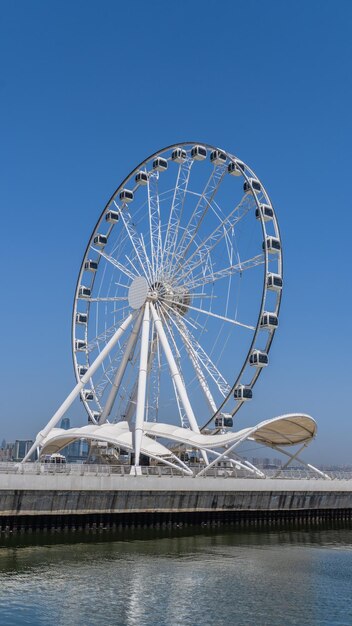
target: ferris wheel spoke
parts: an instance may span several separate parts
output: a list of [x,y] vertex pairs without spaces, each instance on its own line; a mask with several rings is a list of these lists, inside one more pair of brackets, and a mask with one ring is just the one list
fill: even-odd
[[150,259],[149,259],[145,243],[143,235],[143,233],[141,233],[140,236],[140,240],[141,244],[144,254],[144,258],[146,259],[147,269],[150,281],[151,283],[152,281],[152,265]]
[[115,316],[118,314],[120,315],[126,313],[126,310],[130,310],[128,309],[130,308],[128,303],[127,303],[112,309],[111,314]]
[[138,375],[137,375],[133,384],[131,391],[128,395],[128,400],[124,400],[123,404],[125,404],[125,408],[121,413],[122,417],[130,424],[136,409],[137,396],[138,384]]
[[114,285],[115,285],[124,289],[129,289],[129,285],[124,284],[116,281],[114,281]]
[[93,297],[85,298],[83,299],[89,302],[113,302],[124,301],[128,301],[128,297],[118,296],[110,296],[112,297],[106,296],[108,297]]
[[97,400],[101,401],[101,400],[108,385],[112,383],[112,380],[118,366],[118,361],[120,357],[120,351],[115,357],[114,356],[108,366],[104,368],[103,372],[99,378],[94,382],[91,378],[90,383],[91,387],[94,391],[94,394]]
[[174,379],[172,379],[172,381],[176,403],[179,415],[181,426],[183,428],[190,428],[190,425],[186,414],[183,407]]
[[[220,315],[214,313],[210,311],[195,307],[191,305],[187,305],[189,309],[206,315],[232,324],[238,326],[251,330],[255,331],[255,327],[250,325],[247,325],[236,320]],[[175,301],[170,301],[173,305],[177,305],[179,304]]]
[[[160,302],[160,306],[158,308],[158,312],[162,319],[164,326],[167,330],[169,336],[174,349],[174,358],[178,368],[180,376],[184,386],[185,386],[185,382],[184,377],[182,370],[181,363],[181,356],[175,337],[171,323],[168,323],[167,318],[170,317],[170,320],[173,321],[171,317],[166,310]],[[173,378],[173,383],[174,391],[181,423],[182,427],[191,427],[184,407],[183,406],[177,386]]]
[[197,293],[192,292],[192,301],[195,299],[201,299],[199,300],[208,299],[213,299],[211,300],[218,298],[218,296],[214,294],[208,294],[205,292],[201,292]]
[[[92,379],[90,382],[98,398],[102,397],[108,383],[112,383],[112,379],[119,365],[120,360],[123,358],[124,350],[130,339],[128,339],[122,346],[119,341],[114,347],[115,352],[112,356],[112,352],[106,357],[110,360],[107,366],[103,360],[101,365],[103,372],[100,379],[96,381],[94,386]],[[108,329],[87,344],[87,353],[89,354],[96,348],[99,354],[105,346],[100,344],[106,344],[115,331],[117,326],[115,325]],[[133,327],[132,334],[134,331]]]
[[205,376],[197,353],[192,344],[188,339],[188,335],[187,330],[185,327],[182,330],[182,325],[179,326],[173,318],[169,315],[168,315],[172,324],[174,324],[178,331],[184,345],[189,358],[193,368],[195,372],[196,377],[205,396],[206,401],[210,409],[211,415],[215,412],[217,407],[209,387]]
[[153,281],[157,280],[161,259],[162,242],[161,235],[160,206],[158,190],[158,186],[159,172],[155,171],[148,177],[147,188],[150,237],[151,259],[152,273]]
[[133,281],[136,276],[136,275],[127,268],[113,257],[109,255],[102,250],[91,246],[91,248],[115,267],[118,269],[132,281]]
[[163,322],[164,326],[167,330],[174,348],[174,353],[178,368],[179,368],[181,377],[183,378],[181,367],[180,365],[181,357],[179,349],[175,340],[175,337],[171,326],[167,321],[167,317],[170,317],[169,316],[166,310],[163,306],[160,306],[158,311]]
[[[210,235],[203,240],[185,261],[186,267],[188,268],[186,272],[184,272],[184,265],[179,269],[182,269],[182,274],[176,268],[175,275],[178,276],[178,280],[182,281],[198,267],[204,263],[204,256],[208,257],[213,250],[225,239],[230,247],[232,247],[231,241],[228,241],[229,233],[233,231],[234,227],[242,220],[253,207],[252,201],[245,197],[235,208],[214,230]],[[242,213],[239,212],[243,209]]]
[[184,342],[188,356],[192,365],[201,388],[205,397],[205,399],[209,407],[211,415],[216,411],[217,407],[212,394],[209,387],[201,365],[197,357],[196,353],[185,337]]
[[174,381],[184,409],[186,413],[191,429],[199,433],[199,429],[193,409],[189,400],[187,392],[172,352],[161,320],[153,304],[151,302],[150,306],[156,330],[167,361],[169,366],[171,375]]
[[186,255],[191,245],[194,240],[207,212],[211,206],[211,203],[217,192],[221,182],[227,169],[223,166],[215,166],[209,178],[198,202],[187,225],[184,230],[179,242],[177,245],[177,252],[175,251],[171,260],[174,274],[175,274],[180,266],[182,260]]
[[196,339],[192,333],[190,332],[185,323],[186,319],[177,314],[177,321],[170,317],[182,338],[190,347],[197,360],[206,370],[209,376],[214,382],[219,390],[220,394],[225,398],[229,394],[231,387],[219,370],[209,355]]
[[165,238],[164,242],[162,258],[162,264],[164,268],[168,267],[169,258],[173,256],[178,236],[179,229],[182,218],[185,200],[190,176],[191,168],[194,162],[190,157],[186,157],[184,161],[179,164],[176,183],[173,196]]
[[125,257],[128,262],[135,272],[137,276],[139,276],[141,275],[139,271],[136,267],[136,266],[129,256],[126,254],[125,253]]
[[206,237],[203,240],[198,246],[196,250],[188,257],[187,261],[190,262],[199,249],[205,248],[210,251],[219,243],[223,240],[227,238],[229,234],[236,226],[256,205],[252,197],[244,196],[236,206],[226,215],[223,217],[218,215],[219,222],[213,231]]
[[[202,331],[203,332],[206,330],[205,327],[196,320],[191,316],[187,315],[188,316],[183,318],[183,319],[187,325],[191,326],[193,329]],[[175,309],[168,302],[164,301],[163,305],[167,310],[173,314],[175,313]],[[176,311],[176,315],[179,316],[179,315]]]
[[115,325],[112,325],[94,338],[90,340],[88,344],[87,345],[87,352],[91,352],[96,348],[102,343],[107,342],[114,333],[115,331]]
[[187,281],[181,281],[188,289],[192,289],[201,287],[207,284],[214,283],[224,278],[228,278],[236,274],[242,274],[243,271],[265,264],[265,258],[263,253],[252,258],[233,265],[231,265],[218,271],[203,275],[204,274],[199,274]]
[[[145,248],[142,243],[136,232],[135,227],[130,224],[130,216],[128,212],[124,210],[119,210],[119,215],[122,221],[137,258],[141,269],[145,276],[147,280],[151,280],[151,273],[150,262],[145,250]],[[128,259],[131,264],[134,268],[137,273],[137,271],[133,263]],[[119,209],[118,205],[114,202],[117,208]]]

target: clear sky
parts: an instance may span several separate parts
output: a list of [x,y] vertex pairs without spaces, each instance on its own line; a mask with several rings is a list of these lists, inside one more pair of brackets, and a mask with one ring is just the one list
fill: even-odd
[[352,463],[351,343],[351,199],[352,3],[348,0],[212,2],[207,0],[147,1],[35,0],[0,1],[1,107],[1,178],[0,193],[2,228],[1,280],[1,376],[0,439],[30,438],[44,425],[74,384],[70,342],[72,300],[79,268],[89,235],[108,198],[133,167],[155,150],[179,141],[202,141],[223,147],[246,161],[265,184],[277,212],[284,246],[285,287],[279,328],[271,352],[270,365],[256,385],[256,398],[247,410],[249,423],[291,411],[305,411],[317,419],[320,433],[308,456],[314,461]]

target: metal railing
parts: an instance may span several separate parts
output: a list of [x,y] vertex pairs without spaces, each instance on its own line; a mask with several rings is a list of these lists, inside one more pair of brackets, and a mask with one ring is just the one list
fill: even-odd
[[[86,476],[115,476],[130,477],[135,475],[130,465],[71,464],[39,463],[30,463],[0,462],[0,474],[47,475],[52,474]],[[303,479],[315,480],[322,477],[307,469],[301,469],[295,468],[282,470],[274,469],[263,470],[264,478],[292,480]],[[259,476],[243,469],[237,469],[229,467],[212,467],[204,473],[201,477],[224,478],[228,479],[235,478],[247,478],[260,479]],[[165,466],[159,465],[140,468],[141,476],[146,477],[150,476],[161,477],[185,477],[184,473],[180,470]],[[333,480],[352,480],[352,471],[341,471],[328,471],[324,472]],[[190,466],[195,478],[204,466]]]

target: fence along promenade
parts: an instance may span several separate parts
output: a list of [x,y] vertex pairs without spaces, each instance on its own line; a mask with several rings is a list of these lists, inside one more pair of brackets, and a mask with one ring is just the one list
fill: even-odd
[[[0,462],[0,474],[23,474],[28,475],[48,474],[89,476],[106,475],[119,475],[128,478],[131,474],[131,465],[77,464],[31,463],[23,464],[12,462]],[[298,468],[286,469],[281,470],[278,468],[263,470],[266,475],[262,478],[293,480],[318,480],[319,478],[314,472],[307,469]],[[213,467],[202,474],[202,478],[212,477],[213,478],[220,478],[239,479],[246,478],[256,480],[263,480],[257,476],[244,470],[231,467]],[[182,472],[170,467],[156,466],[147,466],[141,468],[141,476],[146,477],[151,476],[156,477],[160,476],[179,477],[185,477]],[[352,480],[352,471],[336,470],[331,471],[324,470],[327,475],[333,480]],[[203,466],[189,466],[196,472],[192,478],[197,478],[197,470],[201,471]]]

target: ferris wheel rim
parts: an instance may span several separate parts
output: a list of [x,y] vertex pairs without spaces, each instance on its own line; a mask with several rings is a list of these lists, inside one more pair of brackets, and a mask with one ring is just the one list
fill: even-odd
[[[93,229],[84,253],[83,258],[77,280],[73,304],[72,327],[72,352],[75,374],[78,382],[80,379],[77,363],[75,345],[75,334],[78,293],[84,270],[84,265],[91,247],[91,243],[108,208],[114,200],[119,192],[132,177],[137,172],[153,159],[166,152],[179,147],[199,145],[212,150],[220,150],[225,153],[230,162],[242,162],[239,158],[220,148],[203,142],[193,142],[187,141],[170,145],[153,153],[134,168],[124,179],[111,196],[101,213]],[[260,330],[260,323],[264,310],[267,288],[268,264],[268,253],[265,251],[264,279],[260,306],[256,326],[253,337],[241,370],[229,391],[222,404],[219,405],[216,411],[212,416],[201,428],[203,429],[214,420],[233,393],[240,381],[244,370],[247,366],[250,355],[255,345],[256,339]],[[251,175],[260,182],[265,196],[269,201],[271,207],[273,208],[269,197],[264,187],[259,179],[247,164],[245,164],[245,169],[242,173],[244,180],[249,181]],[[267,351],[269,353],[275,332],[275,328],[268,334]],[[264,241],[267,236],[266,233],[265,223],[261,213],[259,213]],[[251,382],[252,388],[261,373],[262,368],[258,368]],[[277,297],[276,313],[279,314],[281,303],[282,290]],[[278,237],[281,243],[280,233],[275,213],[274,211],[275,226],[278,233]],[[280,252],[280,272],[282,277],[282,246]],[[240,409],[243,403],[238,402],[234,411],[233,415]],[[259,209],[259,202],[256,194],[253,193],[254,201]],[[83,400],[86,409],[89,415],[91,415],[90,409],[86,402]]]

